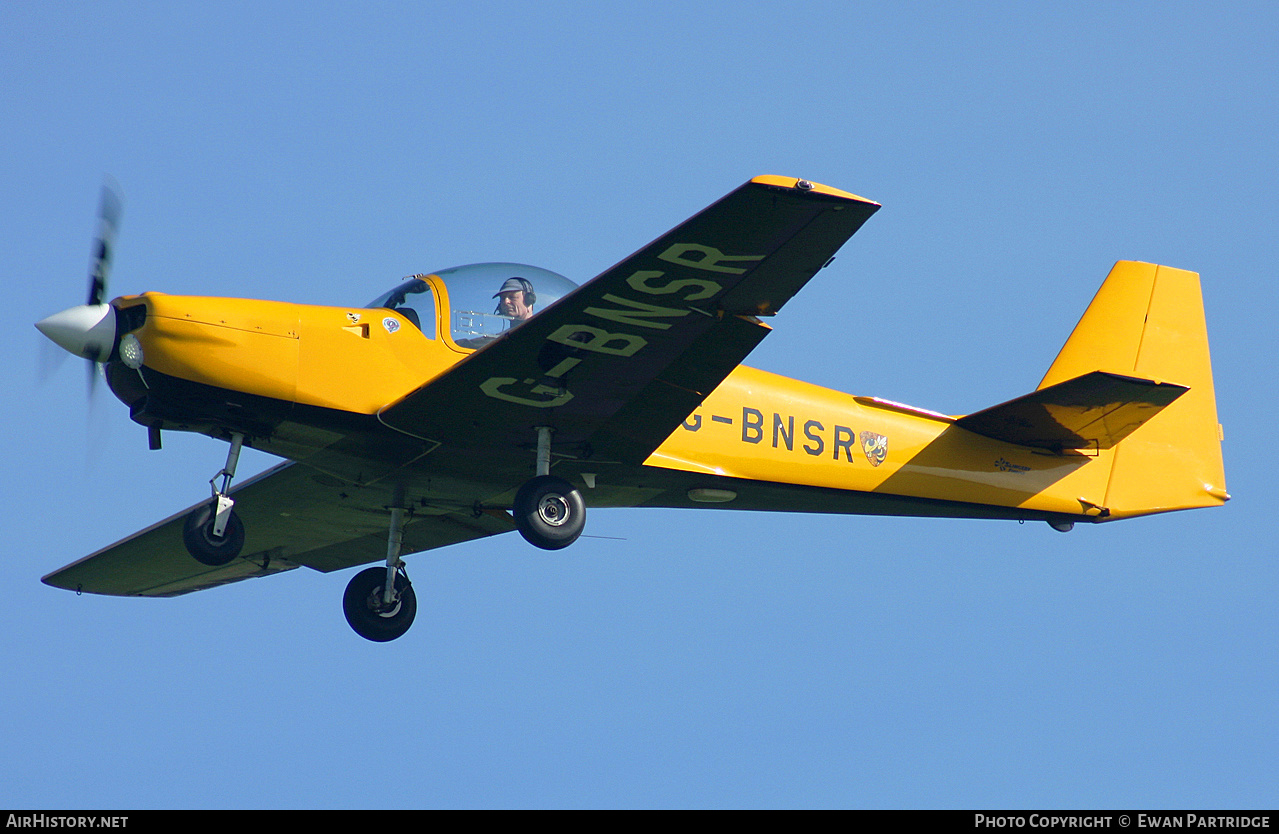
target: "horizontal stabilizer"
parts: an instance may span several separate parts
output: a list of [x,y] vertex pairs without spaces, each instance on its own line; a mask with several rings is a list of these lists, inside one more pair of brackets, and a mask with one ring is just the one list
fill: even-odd
[[1187,391],[1185,386],[1100,371],[1093,372],[1043,388],[1027,395],[959,419],[955,425],[990,438],[1053,451],[1110,449]]

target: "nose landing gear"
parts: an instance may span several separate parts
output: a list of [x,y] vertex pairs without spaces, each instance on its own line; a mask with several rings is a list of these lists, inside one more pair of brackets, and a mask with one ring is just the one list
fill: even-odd
[[[212,501],[198,507],[187,516],[183,531],[183,541],[190,555],[203,564],[213,567],[225,566],[238,556],[245,542],[245,527],[233,510],[234,502],[228,495],[230,483],[233,478],[244,439],[244,433],[232,433],[231,444],[225,467],[210,480],[213,491]],[[220,490],[216,483],[220,476],[222,480]]]
[[183,541],[190,555],[201,563],[211,567],[218,567],[228,564],[241,552],[245,539],[245,528],[239,517],[232,511],[226,515],[221,536],[215,532],[217,516],[216,500],[197,507],[187,516],[183,531]]

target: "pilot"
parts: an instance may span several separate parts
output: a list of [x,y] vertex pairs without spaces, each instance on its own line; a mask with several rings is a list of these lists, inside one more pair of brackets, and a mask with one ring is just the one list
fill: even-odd
[[536,302],[536,296],[531,282],[526,279],[518,277],[513,277],[506,280],[494,297],[499,299],[494,314],[510,319],[513,326],[532,317],[533,313],[533,306]]

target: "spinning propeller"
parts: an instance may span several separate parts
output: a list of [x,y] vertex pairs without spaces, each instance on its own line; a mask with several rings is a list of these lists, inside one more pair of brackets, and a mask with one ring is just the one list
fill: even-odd
[[90,266],[88,298],[86,304],[75,306],[54,314],[36,323],[36,328],[52,341],[67,351],[88,360],[90,394],[96,385],[97,364],[107,361],[116,347],[116,321],[115,310],[105,299],[115,239],[119,224],[122,203],[118,186],[109,177],[102,188],[98,212],[97,229]]

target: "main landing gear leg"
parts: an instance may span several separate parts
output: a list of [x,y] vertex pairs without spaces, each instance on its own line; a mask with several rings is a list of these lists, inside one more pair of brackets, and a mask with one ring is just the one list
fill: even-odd
[[[213,568],[230,563],[241,552],[245,539],[244,525],[232,509],[235,502],[229,496],[230,483],[234,476],[245,434],[237,432],[232,434],[231,443],[225,466],[209,481],[214,491],[210,503],[199,506],[188,515],[184,525],[183,538],[187,551],[198,561]],[[222,478],[221,488],[217,484],[218,478]]]
[[585,504],[580,492],[565,480],[550,475],[550,437],[553,430],[548,427],[538,427],[537,464],[537,475],[522,486],[516,494],[512,509],[517,529],[528,542],[542,549],[555,550],[567,547],[580,536],[585,524]]
[[404,514],[402,494],[397,491],[395,504],[392,508],[385,567],[371,567],[355,575],[347,586],[343,600],[344,613],[349,624],[356,633],[370,641],[385,642],[396,639],[405,633],[413,622],[416,612],[416,598],[400,555],[403,539]]

